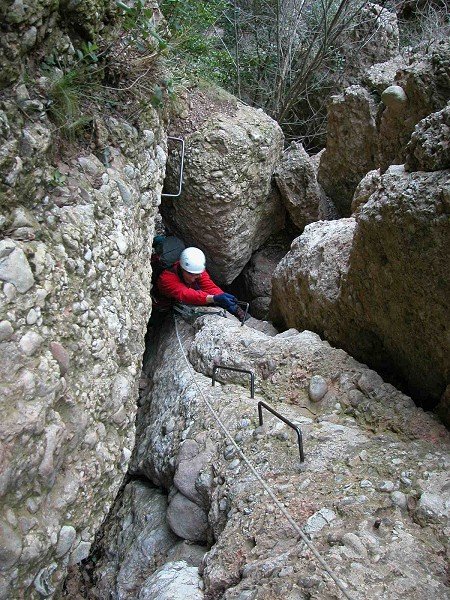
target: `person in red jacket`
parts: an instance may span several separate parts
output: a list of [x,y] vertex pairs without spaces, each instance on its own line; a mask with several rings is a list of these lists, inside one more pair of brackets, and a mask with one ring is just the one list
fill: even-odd
[[160,274],[156,286],[160,296],[171,301],[195,306],[215,305],[225,309],[234,314],[238,313],[239,309],[236,298],[231,294],[226,293],[214,283],[205,268],[205,254],[198,248],[190,247],[182,251],[179,261],[170,268],[166,269]]

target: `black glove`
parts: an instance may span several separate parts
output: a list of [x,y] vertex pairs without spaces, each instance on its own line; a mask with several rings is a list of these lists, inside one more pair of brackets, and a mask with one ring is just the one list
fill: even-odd
[[232,313],[238,308],[237,299],[232,295],[227,293],[224,293],[213,296],[214,302],[217,305],[227,310]]

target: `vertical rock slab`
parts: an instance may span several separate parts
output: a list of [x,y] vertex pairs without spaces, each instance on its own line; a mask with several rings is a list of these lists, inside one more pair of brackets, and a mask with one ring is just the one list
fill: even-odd
[[326,220],[338,217],[337,212],[333,204],[326,196],[323,190],[317,181],[317,169],[315,163],[308,155],[301,143],[292,142],[283,154],[274,174],[274,178],[281,195],[284,204],[294,224],[302,231],[307,224],[322,219]]
[[[41,103],[32,99],[34,91],[23,86],[5,93],[4,111],[0,116],[1,157],[0,248],[0,409],[3,416],[0,425],[0,545],[1,551],[0,598],[23,597],[51,597],[60,588],[68,566],[87,558],[97,529],[107,513],[122,482],[133,447],[138,378],[140,370],[146,326],[151,309],[151,273],[150,260],[154,221],[164,176],[166,139],[158,114],[150,107],[139,130],[119,116],[97,120],[96,129],[103,128],[102,147],[108,147],[108,160],[104,163],[86,148],[74,145],[70,153],[57,156],[49,151],[54,132]],[[28,119],[26,105],[21,112],[14,101],[19,97],[34,105],[35,111]]]
[[349,216],[352,198],[357,185],[365,174],[377,166],[378,158],[378,134],[376,126],[377,102],[365,88],[356,85],[348,87],[343,93],[332,97],[328,110],[327,142],[325,151],[321,157],[318,173],[318,180],[327,194],[333,201],[342,216]]
[[169,551],[180,541],[170,530],[166,522],[167,498],[150,484],[143,481],[133,481],[125,486],[107,520],[104,526],[100,544],[96,551],[95,576],[96,582],[93,591],[99,598],[113,597],[122,600],[133,600],[137,598],[145,580],[153,574],[166,558]]
[[[223,284],[231,283],[249,260],[253,251],[263,244],[273,233],[281,229],[284,222],[284,210],[277,195],[271,193],[271,177],[283,147],[283,135],[279,125],[262,111],[237,103],[235,99],[226,105],[213,102],[207,119],[200,124],[197,130],[185,135],[186,148],[183,189],[180,198],[163,199],[161,209],[166,220],[188,244],[196,245],[204,251],[208,260],[208,268],[217,280]],[[168,172],[169,178],[176,179],[170,166]],[[194,93],[191,104],[196,102]]]

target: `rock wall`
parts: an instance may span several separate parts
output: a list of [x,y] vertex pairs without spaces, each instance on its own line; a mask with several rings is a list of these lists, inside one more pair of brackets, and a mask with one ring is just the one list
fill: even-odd
[[[150,257],[155,215],[159,204],[166,159],[166,135],[160,117],[150,106],[143,114],[139,129],[117,111],[114,115],[105,108],[92,122],[91,137],[66,141],[48,114],[47,80],[37,66],[40,50],[44,55],[49,47],[64,60],[75,52],[70,38],[62,32],[56,5],[43,2],[24,6],[17,1],[7,14],[5,35],[1,37],[3,66],[0,111],[1,154],[0,159],[0,404],[3,417],[0,427],[1,456],[0,497],[0,599],[54,597],[60,589],[68,566],[87,558],[95,534],[120,488],[133,447],[137,389],[146,326],[151,310],[150,287]],[[88,15],[80,30],[100,28],[104,8],[81,2],[76,11],[78,18]],[[67,30],[72,27],[74,15],[67,9]],[[26,67],[28,74],[26,86],[20,76]]]
[[444,108],[450,96],[450,78],[449,74],[450,48],[449,43],[441,42],[431,47],[428,52],[414,55],[407,66],[400,57],[370,68],[364,77],[364,86],[351,86],[341,94],[333,97],[328,108],[327,135],[326,149],[321,158],[317,179],[327,194],[336,205],[342,216],[350,216],[352,198],[358,184],[368,171],[380,168],[383,172],[392,164],[404,164],[407,152],[406,148],[416,125],[428,115]]
[[[323,572],[308,549],[298,543],[296,534],[263,489],[208,409],[201,393],[206,397],[237,444],[296,521],[302,527],[355,599],[386,597],[394,600],[426,597],[430,593],[442,600],[448,595],[444,560],[445,534],[449,515],[446,503],[446,470],[450,459],[448,433],[437,421],[414,406],[412,400],[381,379],[377,374],[310,332],[291,330],[272,337],[228,319],[208,315],[191,324],[178,320],[178,334],[195,372],[189,371],[179,346],[172,318],[164,323],[159,341],[153,350],[152,379],[142,396],[138,420],[138,438],[131,470],[169,489],[168,518],[172,528],[194,542],[200,534],[214,544],[203,561],[201,591],[192,592],[194,598],[240,598],[254,595],[263,598],[315,597],[332,599],[337,593],[334,583]],[[300,466],[297,442],[283,424],[264,412],[264,427],[258,426],[257,401],[264,400],[302,428],[306,461]],[[219,372],[216,387],[210,387],[213,364],[250,369],[256,376],[256,398],[250,398],[247,378],[237,373]],[[168,582],[173,569],[169,563],[150,579],[157,579],[165,568]],[[147,598],[144,586],[136,597]],[[179,572],[186,576],[186,566],[178,565]]]
[[[382,177],[376,174],[369,185],[368,200],[359,207],[355,217],[328,223],[318,223],[308,226],[302,236],[295,241],[290,252],[280,264],[274,274],[272,299],[275,318],[281,318],[288,327],[310,328],[322,334],[332,343],[348,350],[351,354],[383,371],[400,376],[418,400],[428,407],[435,405],[445,390],[449,378],[447,300],[450,292],[447,274],[450,243],[448,186],[449,178],[448,144],[443,141],[446,131],[444,110],[420,122],[409,148],[408,163],[421,170],[406,172],[403,166],[391,166]],[[446,169],[426,172],[426,168],[445,165]],[[431,131],[441,135],[426,135]],[[364,196],[363,185],[359,194]]]
[[317,181],[317,166],[314,160],[310,158],[301,143],[292,142],[290,146],[286,149],[274,172],[274,178],[285,206],[293,223],[301,232],[307,224],[318,220],[338,218],[338,214],[333,204],[326,196],[323,190]]

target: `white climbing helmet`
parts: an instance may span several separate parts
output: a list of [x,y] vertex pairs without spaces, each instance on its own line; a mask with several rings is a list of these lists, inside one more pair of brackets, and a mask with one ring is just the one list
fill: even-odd
[[180,265],[182,269],[192,274],[201,274],[205,269],[205,264],[206,260],[205,255],[200,249],[193,247],[188,247],[181,253],[180,258]]

